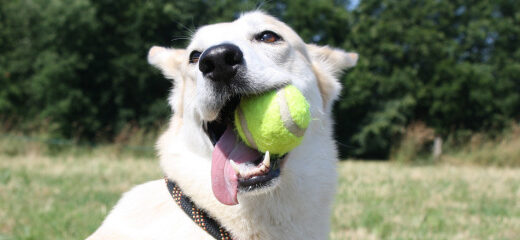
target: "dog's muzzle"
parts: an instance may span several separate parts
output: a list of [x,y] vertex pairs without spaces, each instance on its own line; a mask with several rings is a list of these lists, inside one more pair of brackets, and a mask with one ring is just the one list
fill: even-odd
[[[214,110],[219,109],[215,119],[204,122],[204,129],[213,145],[211,174],[213,194],[221,203],[229,205],[238,204],[238,192],[245,194],[249,192],[275,187],[281,174],[281,168],[287,156],[270,156],[269,152],[263,153],[246,145],[238,136],[234,128],[234,113],[242,97],[260,93],[249,88],[243,77],[246,67],[243,53],[238,46],[228,43],[211,46],[203,52],[199,60],[199,69],[204,77],[204,83],[208,84],[214,93],[205,107],[214,106]],[[267,87],[265,91],[271,90]]]

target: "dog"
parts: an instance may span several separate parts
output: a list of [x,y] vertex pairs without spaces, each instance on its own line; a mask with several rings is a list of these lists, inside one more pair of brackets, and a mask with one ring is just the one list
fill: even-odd
[[[337,179],[337,152],[333,136],[332,105],[339,95],[341,87],[338,78],[343,71],[355,65],[359,55],[326,46],[307,44],[286,24],[260,11],[244,13],[235,21],[204,26],[197,30],[186,49],[176,49],[154,46],[148,52],[148,62],[159,69],[166,78],[173,80],[173,88],[168,100],[173,112],[168,128],[158,140],[157,146],[161,166],[168,181],[172,181],[192,202],[195,208],[200,209],[217,222],[221,228],[229,232],[229,239],[243,240],[256,239],[327,239],[330,228],[330,215]],[[232,114],[241,97],[258,94],[281,88],[291,83],[301,91],[309,103],[312,118],[300,145],[281,157],[268,156],[248,147],[239,141],[232,127]],[[135,187],[122,197],[101,225],[88,239],[92,240],[103,239],[212,239],[211,235],[201,227],[177,205],[168,190],[165,180],[156,180]],[[257,170],[267,162],[272,167],[263,172]],[[247,179],[239,178],[246,175],[244,171],[255,172],[254,176]],[[235,161],[239,168],[230,168],[230,161]],[[231,145],[232,150],[222,150],[222,145]]]

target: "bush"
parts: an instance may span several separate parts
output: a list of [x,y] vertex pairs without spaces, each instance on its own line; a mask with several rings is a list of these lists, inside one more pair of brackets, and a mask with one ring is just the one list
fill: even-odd
[[395,149],[391,155],[391,160],[398,162],[404,163],[408,163],[417,162],[423,160],[429,159],[432,151],[431,144],[435,136],[433,129],[428,127],[422,122],[418,122],[412,124],[408,126],[404,132],[402,139]]

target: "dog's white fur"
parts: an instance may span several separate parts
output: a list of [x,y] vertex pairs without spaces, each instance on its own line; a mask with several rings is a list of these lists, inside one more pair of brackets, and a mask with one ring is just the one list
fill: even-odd
[[[148,61],[160,69],[167,78],[174,80],[174,86],[169,102],[174,112],[168,129],[160,138],[157,145],[162,168],[167,177],[174,180],[193,201],[215,218],[232,234],[234,239],[326,239],[329,231],[331,205],[335,191],[337,155],[332,133],[331,108],[340,91],[340,85],[336,78],[343,70],[356,64],[357,54],[331,48],[305,44],[293,30],[283,23],[261,12],[256,11],[242,15],[237,21],[204,26],[197,31],[187,49],[175,49],[156,47],[150,49]],[[188,55],[193,50],[203,50],[224,42],[236,44],[243,52],[247,68],[246,76],[247,85],[240,90],[241,94],[261,92],[273,87],[290,83],[300,89],[310,103],[312,118],[301,145],[291,151],[275,186],[262,191],[238,195],[239,204],[231,206],[221,204],[213,194],[211,186],[211,156],[213,147],[202,127],[203,121],[213,120],[228,97],[227,92],[215,92],[208,80],[204,79],[196,64],[188,64]],[[173,202],[162,179],[137,186],[123,196],[100,227],[89,239],[212,239],[209,235],[200,228]],[[270,30],[279,34],[283,39],[282,43],[271,44],[254,41],[253,36],[265,30]]]

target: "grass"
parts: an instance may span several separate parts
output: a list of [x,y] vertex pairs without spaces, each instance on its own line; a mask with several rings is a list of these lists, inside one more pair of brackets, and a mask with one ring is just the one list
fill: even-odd
[[342,162],[338,170],[341,176],[333,216],[333,228],[331,239],[517,239],[520,234],[520,168],[503,168],[441,165],[437,166],[413,166],[398,164],[375,162]]
[[75,154],[54,156],[25,155],[11,156],[0,156],[0,239],[83,239],[96,229],[123,192],[127,191],[134,185],[152,179],[159,179],[162,175],[157,162],[150,158],[137,158],[127,157],[123,159],[100,151],[79,156]]
[[[332,221],[331,239],[514,239],[520,236],[520,168],[489,168],[466,166],[413,166],[384,162],[356,162],[348,161],[339,163],[340,181]],[[123,192],[127,191],[135,184],[162,177],[156,158],[147,156],[135,157],[130,154],[115,154],[109,149],[95,149],[87,151],[73,151],[56,155],[40,154],[36,151],[19,152],[15,154],[0,151],[0,239],[83,239],[96,229]]]

